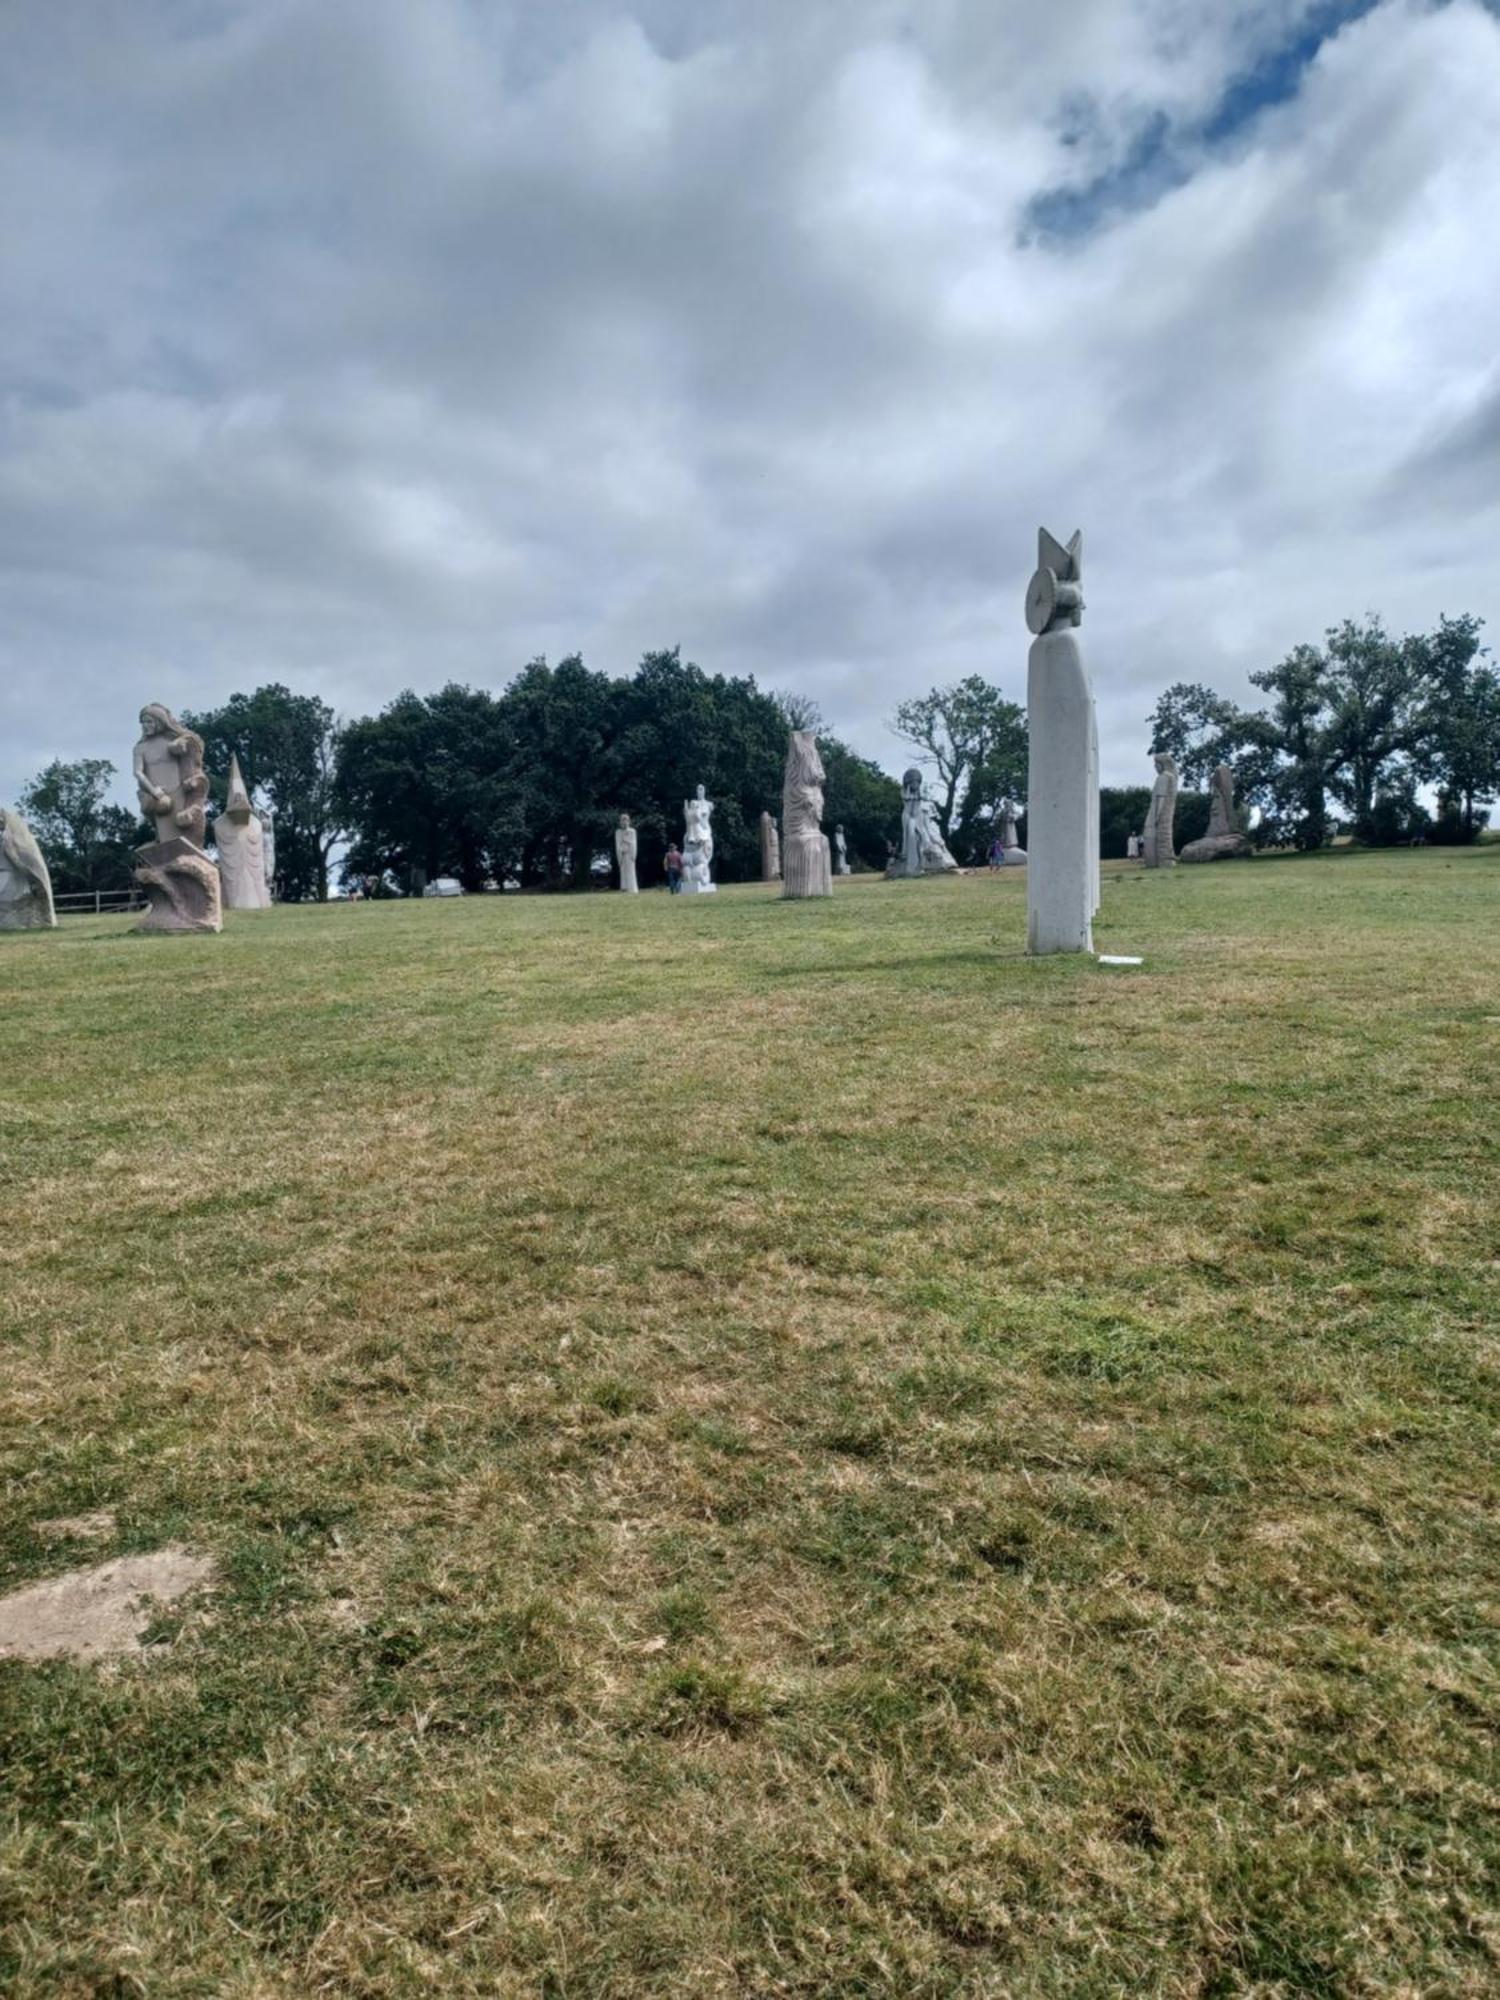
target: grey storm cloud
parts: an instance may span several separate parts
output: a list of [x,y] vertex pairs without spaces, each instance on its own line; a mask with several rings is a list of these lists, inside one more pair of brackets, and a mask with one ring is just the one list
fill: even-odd
[[1500,201],[1500,21],[1478,0],[1328,6],[1325,0],[1076,0],[1068,8],[983,1],[595,0],[139,0],[127,9],[9,0],[0,26],[0,802],[54,755],[126,757],[142,699],[202,707],[268,678],[319,691],[346,715],[451,678],[496,687],[537,652],[624,672],[651,646],[817,697],[833,728],[900,768],[884,720],[902,696],[971,671],[1023,689],[1022,595],[1039,524],[1085,531],[1089,638],[1108,781],[1144,780],[1145,717],[1167,681],[1192,677],[1243,697],[1249,674],[1340,617],[1377,607],[1398,628],[1493,609],[1500,447],[1494,355],[1500,276],[1488,239]]

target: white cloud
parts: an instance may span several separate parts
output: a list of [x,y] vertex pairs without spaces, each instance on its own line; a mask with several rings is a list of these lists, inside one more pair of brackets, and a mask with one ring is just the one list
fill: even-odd
[[[558,0],[546,10],[477,0],[161,0],[91,13],[16,0],[0,16],[0,582],[0,801],[53,754],[126,756],[142,698],[198,707],[269,677],[320,690],[348,713],[451,676],[496,685],[539,649],[625,672],[646,647],[676,642],[705,665],[806,689],[860,746],[899,762],[880,724],[902,695],[974,670],[1021,690],[1026,639],[1019,609],[1038,524],[1083,530],[1107,780],[1145,778],[1143,719],[1162,685],[1183,676],[1247,694],[1246,675],[1341,616],[1378,606],[1398,628],[1493,605],[1500,418],[1500,276],[1487,239],[1500,199],[1500,22],[1476,0],[1384,0],[1328,38],[1290,96],[1206,138],[1225,96],[1327,12],[1306,1],[1082,0],[1066,9],[948,0],[737,5],[728,0]],[[1036,201],[1074,193],[1071,233],[1036,232]]]

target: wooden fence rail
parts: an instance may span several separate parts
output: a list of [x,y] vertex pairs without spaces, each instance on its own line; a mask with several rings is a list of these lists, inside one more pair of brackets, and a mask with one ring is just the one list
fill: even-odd
[[59,916],[78,914],[128,913],[145,908],[145,900],[138,890],[131,888],[66,893],[54,895],[54,907]]

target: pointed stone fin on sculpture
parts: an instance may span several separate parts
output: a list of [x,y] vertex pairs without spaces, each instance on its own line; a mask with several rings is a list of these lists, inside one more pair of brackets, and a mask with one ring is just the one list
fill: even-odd
[[248,814],[252,809],[251,801],[242,774],[237,755],[232,753],[226,807],[226,811],[242,810]]
[[1065,546],[1043,527],[1038,530],[1038,568],[1051,569],[1060,581],[1081,581],[1081,559],[1082,537],[1081,530],[1076,530]]

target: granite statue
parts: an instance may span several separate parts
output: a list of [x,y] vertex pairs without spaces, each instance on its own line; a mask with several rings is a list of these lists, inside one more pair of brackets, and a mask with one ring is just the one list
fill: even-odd
[[1243,820],[1234,803],[1234,774],[1229,764],[1220,764],[1213,773],[1210,796],[1210,819],[1206,834],[1201,839],[1186,844],[1178,858],[1185,863],[1196,863],[1251,856],[1251,843],[1244,829]]
[[1143,861],[1147,868],[1170,867],[1175,865],[1174,827],[1178,782],[1175,760],[1169,752],[1155,754],[1156,775],[1143,838]]
[[1016,809],[1010,800],[1002,800],[996,812],[999,825],[1000,860],[1002,866],[1024,866],[1028,863],[1026,850],[1020,845],[1016,823]]
[[222,928],[220,876],[205,851],[207,781],[202,739],[162,704],[152,703],[140,712],[141,736],[133,751],[132,766],[142,812],[155,826],[157,839],[135,851],[135,880],[147,898],[147,913],[138,928],[144,932],[219,932]]
[[17,812],[0,809],[0,931],[55,927],[56,919],[50,877],[46,861],[25,819]]
[[263,830],[263,852],[265,883],[268,897],[273,903],[276,899],[275,862],[275,814],[273,808],[265,807],[255,809]]
[[1081,530],[1064,546],[1041,528],[1037,568],[1028,588],[1024,615],[1033,637],[1028,659],[1028,730],[1029,734],[1027,912],[1028,951],[1037,954],[1092,952],[1092,922],[1098,903],[1098,748],[1093,692],[1077,631],[1083,616]]
[[790,734],[784,769],[782,821],[785,832],[783,899],[796,899],[832,895],[831,843],[821,830],[825,774],[813,730],[796,730]]
[[849,876],[852,872],[848,857],[844,827],[840,824],[835,827],[833,839],[834,871],[839,876]]
[[778,881],[781,875],[780,838],[775,818],[767,811],[763,811],[760,820],[760,829],[762,881],[768,883]]
[[213,823],[223,907],[236,910],[257,910],[271,907],[264,862],[264,826],[252,806],[236,755],[232,755],[226,809]]
[[685,832],[682,854],[681,894],[709,894],[717,892],[710,873],[714,847],[711,825],[713,805],[706,797],[704,785],[698,784],[694,797],[684,802]]
[[628,813],[621,812],[614,836],[614,841],[619,877],[620,892],[631,894],[639,893],[636,871],[638,845],[638,833],[632,824]]
[[921,771],[913,766],[902,777],[903,804],[900,841],[887,863],[886,873],[889,880],[958,871],[958,864],[944,842],[932,808],[925,796]]

